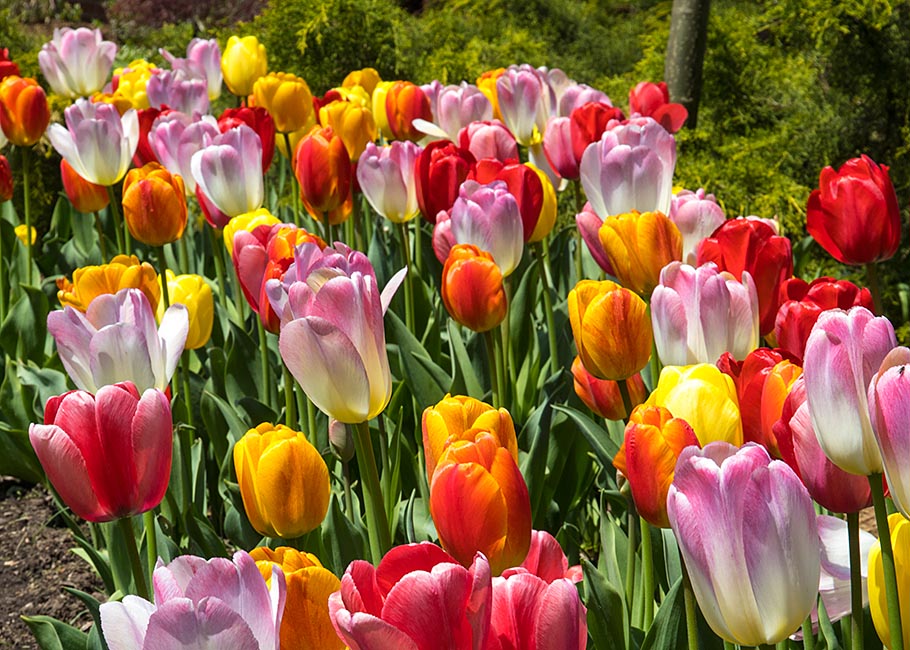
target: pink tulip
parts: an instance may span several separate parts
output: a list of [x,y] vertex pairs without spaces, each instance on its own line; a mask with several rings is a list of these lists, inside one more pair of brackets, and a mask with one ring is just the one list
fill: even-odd
[[840,468],[849,473],[866,476],[883,471],[882,457],[874,434],[868,406],[867,388],[887,355],[897,344],[892,324],[883,317],[876,317],[864,307],[853,307],[850,311],[830,310],[822,313],[812,330],[806,345],[804,360],[804,372],[808,405],[819,444],[827,457]]
[[357,180],[364,195],[376,212],[395,223],[404,223],[419,214],[414,173],[416,160],[421,150],[418,145],[407,141],[395,141],[386,147],[379,147],[372,143],[368,143],[358,162],[357,169]]
[[555,95],[546,78],[541,72],[526,64],[519,66],[512,65],[498,77],[496,84],[499,108],[504,122],[520,144],[527,146],[539,142],[543,135],[548,119],[556,110]]
[[431,123],[424,120],[415,120],[415,124],[422,131],[435,138],[442,138],[457,142],[460,131],[473,122],[491,120],[493,113],[492,105],[487,97],[474,85],[463,81],[460,85],[450,85],[439,88],[437,93],[431,99],[431,107],[435,123]]
[[100,610],[102,632],[110,650],[150,650],[160,648],[171,650],[195,650],[201,648],[223,648],[233,650],[278,650],[280,626],[285,604],[286,588],[283,572],[279,566],[271,565],[272,575],[268,585],[253,560],[246,551],[237,551],[232,561],[220,557],[209,560],[187,555],[178,557],[165,566],[160,560],[154,572],[155,603],[130,594],[120,602],[102,603]]
[[569,117],[574,109],[588,103],[600,103],[612,105],[610,98],[604,93],[584,84],[571,84],[559,98],[558,116],[563,117]]
[[503,162],[519,158],[517,144],[515,138],[505,125],[496,119],[488,121],[476,121],[467,125],[459,131],[457,142],[459,147],[468,150],[477,161],[486,158],[494,158]]
[[264,193],[262,167],[262,145],[257,133],[245,125],[240,125],[212,138],[211,142],[191,156],[191,172],[197,186],[197,194],[201,191],[210,205],[217,209],[219,214],[209,214],[214,226],[223,227],[231,217],[258,209],[262,204]]
[[187,55],[185,59],[178,58],[163,49],[158,50],[173,70],[182,72],[189,78],[199,78],[206,81],[208,99],[212,101],[219,97],[222,89],[221,54],[217,40],[213,39],[208,40],[193,38],[187,46]]
[[600,140],[588,146],[581,159],[580,170],[581,181],[593,209],[603,219],[635,210],[642,212],[658,211],[665,214],[669,211],[672,194],[672,180],[676,159],[676,147],[674,137],[650,117],[631,119],[604,132]]
[[70,307],[51,312],[47,320],[48,330],[55,340],[61,361],[71,379],[79,389],[95,393],[103,386],[127,381],[135,384],[138,390],[143,391],[153,387],[164,392],[170,382],[184,348],[189,329],[188,311],[182,304],[171,305],[164,314],[159,327],[147,298],[138,289],[124,289],[115,294],[102,294],[92,300],[85,313]]
[[706,194],[702,188],[696,191],[682,190],[673,195],[668,216],[678,227],[683,237],[683,259],[687,264],[696,265],[698,244],[704,239],[711,236],[719,226],[723,224],[726,218],[723,210],[717,203],[713,194]]
[[204,78],[189,77],[182,71],[159,70],[148,79],[146,90],[150,106],[154,108],[162,108],[166,107],[190,115],[197,114],[205,114],[209,112],[210,105],[207,82]]
[[116,43],[103,40],[100,30],[96,29],[63,27],[54,29],[53,40],[44,44],[38,55],[38,62],[42,72],[55,93],[68,98],[87,97],[100,90],[105,84],[110,74],[117,51]]
[[172,425],[170,404],[166,396],[158,390],[148,389],[141,395],[132,383],[126,382],[100,388],[95,395],[78,389],[50,398],[45,406],[45,424],[30,424],[29,439],[50,481],[64,502],[81,518],[94,522],[104,522],[141,513],[158,506],[164,496],[170,475],[172,446]]
[[177,111],[169,111],[157,117],[150,127],[149,136],[149,145],[159,163],[163,165],[170,173],[180,175],[183,179],[187,196],[194,195],[196,188],[196,182],[191,171],[191,161],[194,154],[212,141],[220,132],[217,122],[210,116],[192,117]]
[[509,650],[562,650],[583,649],[587,647],[586,610],[573,583],[564,577],[550,583],[528,572],[517,569],[506,576],[493,578],[493,598],[489,649]]
[[489,564],[482,554],[477,554],[470,569],[463,567],[438,546],[426,542],[395,547],[388,552],[376,568],[361,559],[350,563],[341,580],[341,588],[329,597],[329,612],[338,635],[351,649],[390,650],[483,650],[487,648],[492,602],[491,574]]
[[569,117],[551,117],[547,125],[543,142],[544,151],[549,164],[562,179],[575,180],[579,179],[579,163],[574,154],[571,136],[571,121]]
[[[574,584],[582,581],[583,574],[580,565],[569,566],[567,558],[557,540],[547,531],[531,530],[531,544],[527,555],[519,568],[524,570],[542,579],[547,583],[564,578],[568,579]],[[507,569],[503,575],[507,575],[512,569]]]
[[609,275],[613,275],[613,270],[612,266],[600,240],[599,232],[604,220],[593,211],[590,203],[586,203],[582,212],[576,215],[576,224],[585,243],[590,253],[595,261],[602,270]]
[[749,442],[739,449],[725,442],[713,442],[700,449],[690,445],[681,453],[667,499],[668,516],[682,554],[700,608],[712,630],[724,639],[744,645],[776,644],[797,630],[812,608],[818,592],[820,569],[820,554],[816,516],[810,496],[794,472],[785,463],[771,459],[763,447]]
[[869,407],[875,436],[883,462],[884,470],[891,496],[897,508],[906,518],[910,519],[910,373],[906,372],[910,366],[910,348],[898,347],[888,353],[868,388]]

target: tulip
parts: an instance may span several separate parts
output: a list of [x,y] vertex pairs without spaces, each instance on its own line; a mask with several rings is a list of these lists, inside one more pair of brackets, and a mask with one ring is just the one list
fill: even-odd
[[712,630],[724,639],[744,645],[776,644],[798,629],[817,599],[820,573],[820,556],[817,520],[811,498],[792,470],[783,462],[770,459],[763,447],[749,444],[740,449],[723,442],[715,442],[702,449],[687,447],[680,456],[667,500],[667,512],[700,608]]
[[205,80],[209,100],[213,101],[220,97],[222,88],[221,53],[217,40],[213,39],[206,40],[194,37],[187,46],[185,59],[178,58],[163,49],[158,50],[175,71],[179,71],[187,76]]
[[525,64],[521,66],[511,66],[496,79],[496,91],[499,109],[502,116],[502,120],[515,137],[518,143],[527,146],[541,142],[549,116],[556,112],[555,96],[540,72]]
[[294,650],[301,648],[316,650],[344,650],[345,645],[335,632],[329,613],[328,600],[332,593],[340,589],[341,582],[332,572],[324,568],[316,556],[310,553],[303,553],[293,548],[281,546],[274,550],[267,547],[255,547],[250,554],[268,584],[271,579],[273,566],[277,565],[282,571],[286,584],[286,601],[280,629],[280,650]]
[[606,273],[610,275],[614,275],[612,267],[600,239],[599,234],[600,229],[603,225],[604,220],[595,213],[591,207],[590,203],[585,203],[582,212],[576,214],[575,221],[580,234],[591,256],[600,268]]
[[275,125],[267,110],[258,106],[229,108],[224,110],[218,120],[218,129],[223,133],[231,129],[244,124],[254,130],[259,136],[263,148],[262,157],[262,163],[263,175],[267,172],[273,160],[275,148]]
[[42,72],[55,93],[68,98],[91,95],[102,88],[111,72],[118,47],[113,42],[102,40],[101,30],[84,28],[74,29],[63,27],[54,30],[52,41],[44,44],[38,55],[38,62]]
[[682,260],[682,239],[679,230],[662,212],[634,212],[606,218],[598,233],[600,241],[614,274],[624,286],[644,296],[649,296],[659,282],[661,271],[670,262]]
[[555,191],[543,172],[530,163],[524,164],[513,161],[502,163],[495,159],[481,159],[468,177],[484,185],[497,180],[505,182],[509,191],[517,201],[521,217],[524,241],[538,241],[551,231],[556,215],[556,204]]
[[394,547],[376,567],[362,560],[356,560],[350,564],[341,579],[341,588],[329,597],[329,611],[338,636],[351,648],[391,647],[412,650],[454,650],[464,648],[485,648],[489,630],[492,599],[490,565],[483,555],[479,554],[467,569],[436,545],[425,542]]
[[435,124],[423,121],[419,124],[419,128],[425,133],[435,138],[444,138],[458,143],[460,132],[473,123],[491,120],[493,109],[489,99],[474,85],[463,81],[459,86],[453,85],[441,87],[438,93],[432,101],[432,114],[435,118]]
[[496,68],[484,72],[476,79],[476,84],[478,88],[490,101],[493,108],[493,118],[502,122],[502,115],[499,106],[497,87],[497,83],[500,76],[505,72],[505,68]]
[[187,223],[187,210],[183,180],[179,175],[173,175],[158,163],[152,162],[138,169],[132,169],[127,175],[123,184],[123,216],[133,238],[149,246],[159,247],[177,240],[182,236]]
[[159,390],[147,389],[141,394],[131,382],[100,387],[92,394],[81,389],[50,398],[45,407],[44,424],[30,424],[29,439],[54,489],[75,514],[91,522],[104,522],[141,513],[156,507],[161,501],[167,488],[171,468],[172,438],[171,410],[167,397]]
[[281,72],[272,72],[257,79],[252,87],[252,105],[266,108],[274,121],[276,132],[287,133],[311,127],[315,124],[315,116],[313,108],[313,99],[310,89],[305,80],[293,74]]
[[14,227],[14,235],[19,239],[24,247],[35,243],[37,237],[37,233],[36,229],[25,224],[21,224]]
[[474,156],[467,150],[446,141],[437,141],[429,144],[420,153],[415,164],[415,180],[418,204],[423,218],[431,224],[435,224],[439,213],[450,210],[458,197],[462,183],[467,179],[476,162]]
[[879,165],[866,155],[846,161],[836,172],[832,167],[825,167],[820,174],[819,187],[810,194],[807,207],[807,231],[834,258],[845,264],[858,265],[891,259],[896,252],[900,242],[901,220],[897,197],[886,166]]
[[241,231],[252,232],[259,226],[264,225],[272,226],[281,223],[279,219],[273,215],[265,208],[259,208],[259,209],[233,217],[223,230],[223,241],[229,255],[233,256],[233,252],[235,235]]
[[137,111],[137,115],[139,124],[139,138],[136,150],[134,154],[132,162],[135,167],[140,167],[150,162],[159,162],[149,140],[150,131],[155,122],[162,113],[168,112],[168,110],[163,111],[157,108],[145,108]]
[[50,111],[45,93],[34,79],[15,76],[7,76],[0,83],[0,127],[8,140],[15,146],[26,147],[34,145],[44,133],[50,120]]
[[268,537],[297,538],[320,526],[327,513],[330,493],[328,469],[320,454],[304,435],[280,424],[262,423],[245,434],[234,446],[233,459],[244,507],[251,524],[258,532]]
[[442,273],[441,295],[446,309],[456,322],[476,332],[486,332],[499,325],[506,317],[508,310],[508,303],[503,284],[502,273],[491,255],[470,244],[457,244],[451,249]]
[[61,361],[68,374],[79,389],[94,392],[103,386],[123,381],[133,382],[139,390],[154,388],[164,391],[168,385],[183,351],[189,328],[189,323],[186,306],[174,304],[166,310],[159,327],[156,323],[153,310],[142,292],[136,289],[124,289],[114,294],[102,294],[93,300],[84,314],[70,306],[48,314],[47,327],[56,342]]
[[352,169],[349,155],[343,141],[330,127],[316,127],[297,145],[294,171],[299,182],[302,201],[308,212],[317,220],[322,221],[327,213],[329,224],[342,223],[350,213],[352,206],[352,194],[351,183]]
[[265,76],[267,71],[267,57],[265,47],[253,36],[239,37],[234,35],[229,38],[221,59],[221,69],[224,81],[231,93],[240,97],[244,97],[252,93],[254,84],[259,78]]
[[651,117],[670,133],[675,133],[682,128],[688,116],[688,111],[682,104],[671,103],[666,83],[662,81],[658,83],[648,82],[640,82],[629,92],[629,104],[632,117],[639,116]]
[[[582,400],[589,409],[601,417],[610,420],[621,420],[628,417],[617,382],[597,378],[585,369],[580,357],[576,356],[571,369],[573,376],[576,395]],[[634,407],[646,400],[648,393],[640,374],[636,374],[627,379],[627,387],[629,391],[631,406]]]
[[160,560],[154,571],[155,603],[128,594],[121,602],[107,602],[100,606],[101,631],[110,650],[135,650],[139,648],[167,648],[171,650],[191,650],[213,646],[236,649],[279,650],[279,636],[286,595],[284,576],[279,566],[272,567],[270,585],[266,583],[255,562],[246,551],[237,551],[231,560],[221,557],[205,560],[197,556],[181,555],[166,565]]
[[255,210],[261,206],[264,194],[262,168],[262,146],[257,134],[247,126],[243,125],[211,138],[211,143],[193,154],[190,161],[192,176],[197,186],[197,194],[201,192],[222,215],[216,216],[207,214],[207,218],[214,227],[224,227],[231,217]]
[[692,445],[699,446],[698,440],[691,426],[685,420],[674,417],[667,408],[642,405],[634,409],[625,428],[623,444],[613,460],[613,465],[628,479],[636,509],[641,516],[652,525],[663,528],[670,528],[667,512],[667,496],[673,479],[677,461],[684,448]]
[[594,101],[575,107],[569,115],[570,121],[570,136],[573,152],[576,162],[580,165],[585,151],[589,145],[599,142],[605,132],[625,122],[622,111],[608,102]]
[[342,82],[342,87],[349,88],[356,86],[362,87],[367,94],[371,95],[381,79],[377,70],[371,67],[367,67],[359,70],[355,70],[349,73]]
[[697,265],[697,249],[701,241],[709,236],[724,223],[725,219],[724,211],[717,203],[713,194],[706,194],[702,188],[694,192],[687,190],[682,190],[672,195],[668,216],[679,229],[683,239],[683,262],[692,265]]
[[882,457],[874,435],[868,407],[867,388],[890,350],[897,346],[893,325],[883,317],[876,317],[864,307],[853,307],[849,312],[830,310],[822,313],[812,330],[806,346],[804,365],[807,399],[818,441],[826,456],[846,472],[866,476],[883,472]]
[[82,178],[65,159],[61,159],[60,168],[63,187],[67,197],[77,211],[83,213],[91,213],[98,212],[109,205],[109,195],[106,187],[90,183]]
[[0,48],[0,81],[9,76],[20,76],[20,71],[17,63],[10,60],[8,48]]
[[545,154],[550,165],[560,177],[569,180],[579,180],[579,162],[575,157],[572,146],[571,133],[571,121],[569,117],[561,117],[555,116],[550,118],[546,128],[543,143]]
[[59,124],[51,124],[47,131],[51,144],[82,178],[97,185],[112,186],[121,180],[127,172],[138,144],[139,134],[138,117],[135,110],[129,109],[122,117],[112,104],[94,103],[84,99],[80,99],[65,110],[66,127]]
[[136,256],[117,255],[107,265],[81,267],[74,271],[72,283],[63,278],[57,280],[58,292],[58,299],[63,307],[70,307],[85,312],[93,300],[100,295],[117,293],[124,288],[140,289],[153,309],[157,309],[161,294],[161,289],[155,269],[147,262],[140,263]]
[[380,295],[374,270],[364,254],[336,242],[334,249],[322,249],[315,243],[306,243],[295,248],[295,261],[281,281],[273,279],[266,282],[266,293],[282,324],[278,348],[286,365],[313,403],[324,412],[343,423],[356,424],[372,419],[384,409],[391,396],[391,381],[382,322],[384,311],[404,276],[404,270],[396,274]]
[[[548,584],[564,578],[569,579],[574,585],[582,581],[583,577],[580,565],[569,566],[566,556],[558,542],[549,532],[545,531],[532,530],[530,547],[526,558],[518,568],[522,569],[542,579]],[[513,569],[507,569],[506,575]]]
[[112,85],[114,91],[112,95],[99,97],[100,101],[114,104],[125,109],[132,108],[139,110],[151,108],[149,102],[146,90],[148,81],[158,68],[144,59],[132,60],[126,68],[118,68],[114,70]]
[[[166,275],[170,300],[172,304],[182,304],[187,308],[189,324],[188,334],[184,349],[198,349],[206,345],[210,338],[213,325],[214,311],[213,293],[210,286],[203,276],[192,274],[176,275],[168,269]],[[162,319],[165,312],[163,302],[158,305],[158,319]]]
[[432,116],[429,99],[420,87],[408,81],[396,81],[391,84],[386,92],[384,105],[385,117],[393,139],[419,141],[424,135],[413,124],[414,120],[432,121]]
[[[563,93],[559,100],[558,116],[563,117],[570,117],[572,113],[575,109],[587,104],[595,104],[600,103],[612,108],[612,103],[609,97],[604,93],[585,84],[572,83]],[[601,134],[599,133],[594,137],[598,140]],[[621,116],[621,111],[617,110],[619,115]]]
[[[904,647],[910,646],[910,521],[899,513],[894,513],[888,517],[888,521],[896,571]],[[885,647],[890,648],[892,643],[888,614],[883,563],[880,542],[876,541],[869,552],[868,559],[868,584],[869,606],[875,628],[878,635]]]
[[196,183],[192,171],[191,162],[194,154],[212,142],[220,133],[218,125],[211,116],[203,116],[197,120],[175,111],[164,113],[154,120],[149,130],[149,146],[157,161],[172,174],[182,177],[187,195],[195,195]]
[[[320,123],[333,129],[341,138],[351,160],[356,161],[360,159],[366,147],[377,138],[377,130],[373,116],[368,108],[356,101],[334,101],[319,109],[319,119]],[[411,173],[413,176],[413,164]]]
[[777,234],[773,227],[764,221],[753,217],[739,218],[725,221],[709,238],[702,240],[697,252],[697,263],[715,262],[720,270],[731,272],[736,279],[741,279],[743,271],[748,271],[755,283],[758,295],[760,314],[760,332],[762,337],[772,331],[780,300],[779,295],[780,284],[793,275],[793,261],[790,240]]
[[835,280],[829,277],[820,277],[808,283],[799,278],[790,278],[782,283],[779,291],[781,304],[776,315],[774,329],[774,337],[779,347],[799,359],[803,357],[806,343],[814,325],[823,311],[836,308],[847,310],[857,305],[873,310],[873,300],[868,288],[860,288],[846,280]]
[[871,488],[866,477],[848,473],[836,466],[823,452],[814,429],[806,397],[805,377],[795,380],[784,403],[780,418],[773,426],[773,432],[782,458],[800,477],[813,499],[826,509],[837,513],[856,513],[872,504]]
[[476,121],[467,125],[459,131],[456,142],[461,149],[466,149],[478,160],[485,158],[493,158],[505,162],[519,157],[516,141],[505,125],[496,119],[488,121]]
[[417,201],[415,173],[415,164],[421,150],[415,143],[394,141],[390,146],[381,148],[370,142],[366,147],[358,162],[356,176],[362,192],[377,213],[395,223],[402,223],[416,216],[420,210]]
[[905,517],[910,518],[910,414],[906,400],[910,394],[910,375],[904,378],[910,362],[910,349],[899,346],[888,353],[868,387],[869,412],[881,456],[890,493],[896,507]]
[[199,78],[188,78],[180,71],[159,70],[156,74],[151,76],[146,86],[146,91],[150,107],[163,109],[168,108],[189,115],[208,113],[210,108],[207,83],[205,79]]
[[464,566],[470,566],[477,551],[489,559],[492,574],[499,575],[505,569],[520,564],[526,557],[530,543],[531,523],[530,501],[526,485],[516,462],[509,450],[501,446],[491,434],[480,433],[473,442],[462,440],[454,441],[448,446],[436,465],[430,485],[430,512],[443,548]]
[[5,155],[0,155],[0,203],[10,200],[13,196],[14,184],[12,173],[8,160]]
[[712,364],[697,364],[689,366],[667,366],[661,371],[657,385],[645,403],[649,406],[660,406],[669,410],[674,416],[689,423],[702,446],[715,441],[724,441],[736,446],[743,445],[743,429],[734,381]]

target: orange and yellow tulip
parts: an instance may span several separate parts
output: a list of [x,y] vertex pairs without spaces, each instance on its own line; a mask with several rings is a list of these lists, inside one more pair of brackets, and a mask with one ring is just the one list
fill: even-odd
[[682,260],[682,236],[677,226],[661,212],[634,212],[606,218],[599,231],[599,238],[615,275],[623,285],[647,298],[659,283],[661,270],[670,262]]
[[125,288],[135,288],[141,290],[149,302],[153,310],[157,310],[161,294],[161,289],[155,269],[147,262],[140,263],[136,256],[117,255],[107,264],[82,267],[74,270],[72,282],[63,277],[57,280],[58,298],[62,306],[69,306],[84,312],[93,299],[102,294],[115,294]]
[[296,150],[295,173],[300,184],[301,198],[308,212],[315,218],[321,221],[327,213],[329,221],[333,225],[344,221],[352,210],[352,190],[351,186],[352,168],[348,152],[343,141],[333,129],[328,127],[315,127],[310,133],[302,139]]
[[[576,356],[571,369],[573,376],[576,395],[586,404],[591,411],[603,418],[610,420],[620,420],[628,417],[617,382],[597,378],[585,369],[580,357]],[[627,386],[633,408],[646,400],[648,393],[640,374],[639,372],[627,379]]]
[[358,101],[333,101],[319,109],[319,121],[324,126],[331,127],[341,138],[352,161],[358,160],[368,144],[376,139],[378,131],[371,111]]
[[161,165],[152,161],[140,168],[134,168],[127,173],[123,185],[123,207],[124,219],[133,238],[150,246],[157,247],[176,241],[183,235],[187,222],[187,209],[183,179],[178,175],[173,175]]
[[24,147],[34,145],[44,133],[50,120],[50,111],[45,92],[35,79],[13,75],[4,78],[0,84],[0,127],[7,138],[14,146]]
[[479,90],[488,98],[492,105],[493,109],[493,118],[502,122],[502,115],[500,111],[498,100],[497,83],[498,78],[505,72],[505,68],[498,68],[486,71],[476,80],[476,84]]
[[394,139],[416,141],[423,138],[424,134],[413,126],[413,120],[418,119],[429,121],[433,120],[429,98],[420,87],[408,81],[396,81],[388,88],[385,100],[385,111],[390,131]]
[[508,310],[507,296],[504,289],[502,272],[489,253],[469,244],[458,244],[451,249],[443,270],[441,292],[445,307],[455,321],[476,332],[485,332],[500,324],[504,319]]
[[305,80],[291,73],[273,72],[257,79],[252,87],[251,105],[265,107],[275,123],[275,130],[281,133],[289,133],[314,126],[315,118],[312,93]]
[[64,191],[75,209],[82,213],[91,213],[100,211],[109,205],[109,195],[106,187],[89,182],[82,178],[65,159],[61,159],[61,175]]

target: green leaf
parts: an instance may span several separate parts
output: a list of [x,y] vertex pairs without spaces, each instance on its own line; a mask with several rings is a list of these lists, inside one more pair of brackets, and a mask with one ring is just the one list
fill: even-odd
[[107,650],[107,645],[104,639],[98,632],[101,626],[100,617],[100,602],[90,594],[71,587],[62,587],[66,592],[81,600],[88,610],[93,620],[94,624],[87,640],[86,650]]
[[478,378],[463,338],[461,330],[454,320],[449,319],[447,326],[448,336],[453,364],[453,372],[457,384],[460,379],[463,384],[464,394],[478,398],[482,398],[485,393]]
[[684,598],[684,592],[682,588],[682,578],[680,577],[673,585],[664,598],[640,649],[643,650],[685,650],[687,646],[687,634]]
[[594,643],[593,648],[597,650],[626,650],[627,644],[625,640],[627,615],[621,592],[609,583],[604,576],[591,562],[583,558],[582,563],[584,578],[583,582],[587,609],[588,632]]
[[327,552],[326,556],[321,558],[328,569],[332,571],[337,575],[341,575],[352,560],[368,557],[367,536],[363,526],[350,521],[342,511],[337,494],[333,494],[327,516],[323,523],[322,528],[323,545]]
[[553,408],[568,415],[578,426],[581,433],[588,442],[598,460],[604,468],[612,468],[612,462],[613,458],[619,450],[619,446],[607,431],[584,414],[573,407],[562,405],[554,405]]
[[20,359],[30,359],[35,361],[42,366],[45,360],[44,349],[47,338],[47,330],[46,325],[49,306],[47,297],[40,288],[23,285],[21,294],[11,308],[0,328],[0,344],[9,357]]
[[190,553],[210,558],[218,556],[223,557],[229,557],[229,554],[222,540],[216,533],[209,521],[198,516],[193,511],[192,516],[187,517],[187,530],[190,541]]
[[432,360],[422,345],[407,328],[404,322],[393,311],[387,311],[385,320],[391,339],[398,345],[401,364],[408,386],[417,403],[420,408],[438,403],[451,388],[452,380],[447,373]]
[[39,615],[37,616],[22,616],[22,620],[29,626],[41,650],[85,650],[88,635],[74,627],[48,616]]
[[550,426],[552,418],[552,412],[548,399],[531,414],[520,434],[520,438],[525,440],[528,447],[528,453],[523,457],[520,468],[527,484],[531,504],[532,516],[532,522],[542,522],[541,517],[547,516],[547,505],[541,503],[541,497],[543,493],[546,479],[549,445]]

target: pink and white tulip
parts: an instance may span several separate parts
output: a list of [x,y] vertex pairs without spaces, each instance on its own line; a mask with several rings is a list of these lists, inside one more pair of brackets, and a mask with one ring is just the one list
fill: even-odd
[[393,141],[388,147],[379,147],[372,143],[368,143],[358,162],[357,169],[357,179],[363,193],[374,210],[384,217],[395,223],[402,223],[411,219],[419,213],[414,173],[416,160],[421,148],[412,142],[404,141]]
[[221,96],[223,77],[221,69],[221,52],[217,40],[213,39],[208,40],[197,38],[193,38],[188,45],[185,59],[178,58],[163,49],[158,50],[175,71],[181,71],[188,77],[200,78],[206,81],[208,100],[213,101]]
[[223,227],[231,217],[261,208],[264,196],[262,165],[262,144],[257,133],[245,125],[240,125],[212,138],[210,143],[192,155],[190,164],[192,176],[197,186],[197,193],[202,192],[206,198],[221,214],[212,217],[215,226]]
[[562,178],[576,181],[579,177],[579,161],[575,158],[571,135],[571,121],[569,117],[551,117],[549,121],[544,135],[543,146],[546,157],[551,168]]
[[581,213],[576,215],[576,224],[589,252],[594,260],[603,271],[609,275],[613,275],[613,269],[599,236],[599,231],[603,224],[604,219],[597,215],[592,208],[590,203],[586,203]]
[[700,188],[695,193],[688,190],[682,190],[672,196],[668,217],[677,225],[683,238],[683,261],[692,265],[696,265],[698,244],[704,239],[712,235],[717,228],[724,223],[726,218],[723,210],[717,203],[713,194],[706,194],[704,190]]
[[473,122],[491,120],[493,113],[492,105],[489,100],[475,85],[463,82],[459,85],[449,85],[440,88],[430,100],[435,123],[431,123],[420,119],[413,121],[419,130],[435,138],[444,138],[457,143],[459,132]]
[[188,115],[208,113],[210,106],[207,83],[204,78],[189,77],[181,71],[158,70],[156,74],[151,75],[147,83],[146,90],[149,103],[152,108],[169,108]]
[[100,90],[108,80],[117,51],[117,45],[110,41],[103,40],[100,30],[96,29],[63,27],[55,29],[52,41],[44,44],[38,55],[38,62],[42,72],[54,92],[67,98],[87,97]]
[[194,154],[213,140],[220,132],[217,122],[212,116],[193,117],[177,111],[168,111],[157,117],[151,126],[149,133],[149,144],[157,160],[171,173],[183,177],[185,190],[188,197],[195,193],[196,185],[191,168],[191,161]]
[[569,117],[574,109],[588,103],[601,103],[612,105],[610,98],[603,92],[590,87],[585,84],[571,84],[559,98],[558,116],[563,117]]
[[910,519],[910,373],[906,372],[910,367],[910,348],[898,347],[888,353],[868,388],[869,407],[875,436],[883,462],[884,470],[891,496],[895,505],[905,518]]
[[498,77],[496,85],[499,108],[504,122],[519,143],[526,146],[540,142],[545,130],[548,119],[556,110],[555,95],[545,75],[526,64],[511,66]]

